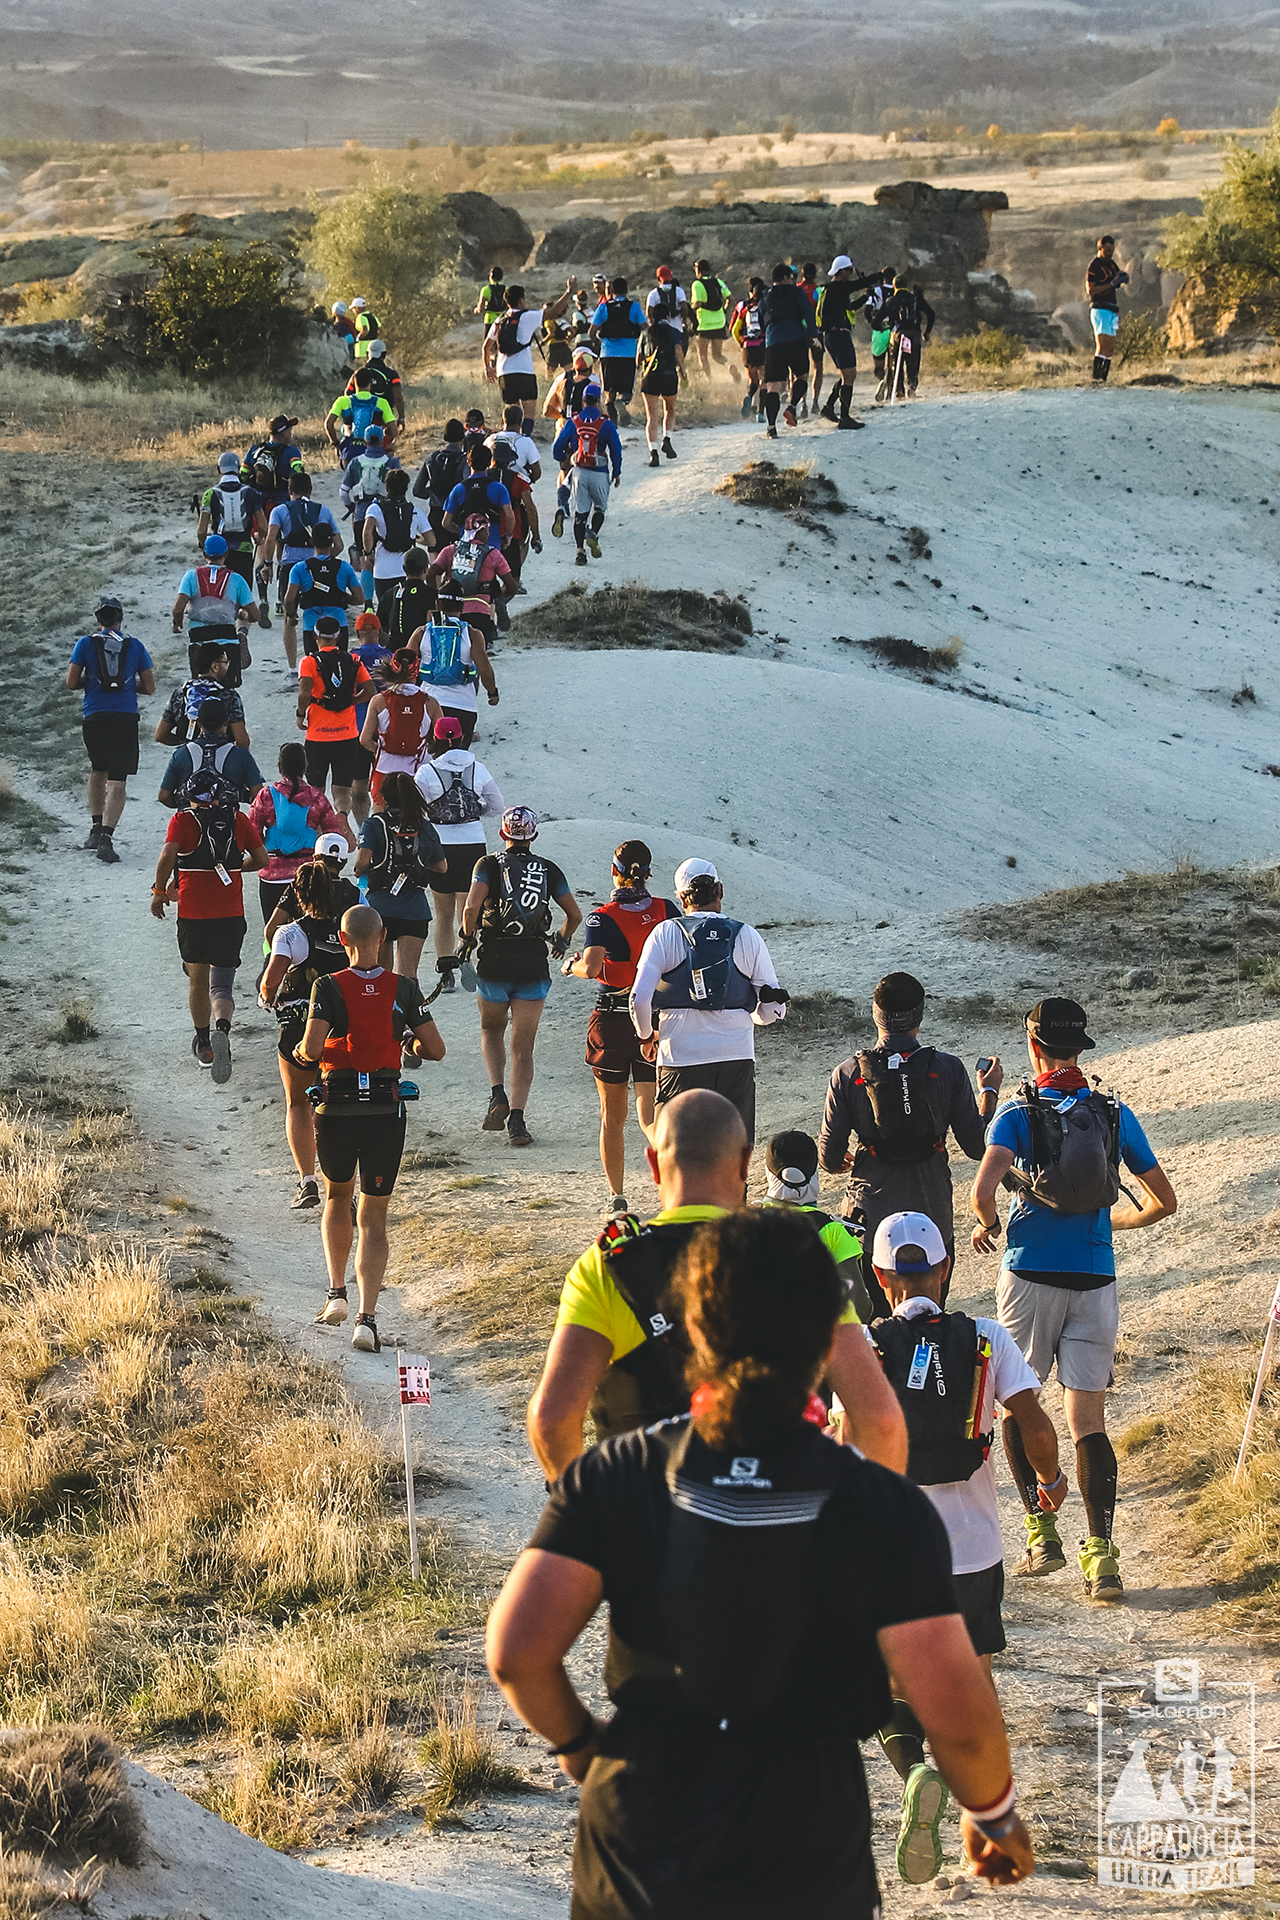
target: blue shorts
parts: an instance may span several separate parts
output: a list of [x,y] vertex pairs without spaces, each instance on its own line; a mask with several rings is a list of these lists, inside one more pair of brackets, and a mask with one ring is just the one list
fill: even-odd
[[478,978],[477,991],[480,999],[493,1003],[506,1005],[518,1000],[541,1002],[549,994],[550,978],[524,983],[501,982]]
[[1119,315],[1113,310],[1092,308],[1090,312],[1090,321],[1093,332],[1097,335],[1114,336],[1118,333]]

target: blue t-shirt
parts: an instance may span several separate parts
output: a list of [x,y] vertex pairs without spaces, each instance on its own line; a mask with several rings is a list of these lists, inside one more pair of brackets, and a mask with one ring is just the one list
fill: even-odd
[[[231,602],[237,609],[257,605],[255,591],[242,576],[228,569],[228,577],[218,597]],[[179,592],[193,602],[202,595],[196,568],[184,574],[180,583]],[[219,622],[202,622],[192,619],[188,613],[188,628],[193,637],[197,636],[202,625],[209,624],[230,624]],[[211,568],[226,566],[226,561],[210,561],[204,564]]]
[[[602,334],[599,343],[602,358],[626,358],[634,360],[637,356],[638,336],[612,338]],[[646,323],[646,314],[637,301],[631,301],[628,317],[632,324],[643,330]],[[591,324],[602,328],[608,317],[608,302],[601,302],[591,317]]]
[[[1037,1273],[1115,1276],[1110,1214],[1107,1208],[1083,1214],[1063,1214],[1015,1196],[1009,1217],[1003,1268],[1032,1278]],[[1031,1173],[1031,1126],[1025,1102],[1014,1100],[1000,1106],[988,1130],[986,1143],[1013,1151],[1016,1163],[1024,1172]],[[1142,1176],[1159,1163],[1132,1111],[1121,1103],[1120,1158],[1135,1175]],[[1060,1109],[1074,1102],[1077,1096],[1042,1091]]]
[[[510,494],[505,485],[495,479],[488,487],[486,497],[489,506],[497,513],[511,504]],[[458,521],[466,500],[466,483],[460,483],[447,496],[443,510]],[[489,542],[490,548],[502,546],[501,528],[491,519]]]
[[[382,664],[391,659],[391,653],[381,641],[370,641],[353,645],[349,649],[351,657],[363,664],[376,682]],[[357,729],[362,730],[371,694],[368,699],[356,703]]]
[[813,306],[807,295],[793,282],[780,282],[770,286],[759,299],[759,312],[764,322],[766,347],[795,344],[807,339],[813,331]]
[[152,670],[152,660],[140,641],[128,635],[124,641],[124,685],[117,692],[103,686],[99,671],[97,652],[92,636],[82,636],[76,643],[71,656],[71,664],[83,668],[83,698],[82,713],[86,717],[103,712],[135,714],[139,712],[136,685],[137,672]]
[[[307,633],[312,632],[321,615],[328,615],[337,619],[344,630],[347,626],[347,608],[341,605],[301,607],[303,630]],[[337,588],[349,595],[360,588],[359,576],[345,559],[340,563],[335,577]],[[305,561],[292,566],[287,584],[298,586],[301,593],[307,592],[313,584],[312,576]]]
[[[310,556],[314,549],[313,544],[309,541],[293,545],[290,540],[291,524],[289,503],[284,503],[274,508],[270,515],[270,524],[280,531],[282,557],[285,564],[291,566]],[[325,524],[337,535],[337,524],[331,510],[325,505],[308,500],[304,504],[309,507],[318,506],[319,512],[308,516],[309,525]]]
[[[375,875],[366,873],[368,884],[367,903],[385,919],[417,921],[426,929],[432,918],[428,894],[424,888],[411,886],[406,882],[396,894],[374,887]],[[381,814],[372,813],[360,829],[357,838],[357,845],[368,850],[375,861],[381,860],[386,854],[387,838]],[[433,824],[425,819],[418,830],[417,851],[419,859],[425,864],[436,864],[443,856],[441,841]]]
[[[222,778],[238,789],[243,798],[263,784],[263,777],[250,751],[233,744],[218,770]],[[175,748],[160,784],[163,792],[177,794],[191,777],[195,766],[192,749],[185,743]],[[196,742],[195,752],[203,759],[200,742]],[[225,736],[216,744],[225,745]]]

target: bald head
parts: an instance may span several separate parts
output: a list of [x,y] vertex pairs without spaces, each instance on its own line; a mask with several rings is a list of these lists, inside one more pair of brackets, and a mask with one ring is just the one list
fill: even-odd
[[736,1108],[719,1093],[694,1088],[658,1106],[652,1144],[646,1153],[665,1208],[687,1205],[717,1206],[732,1209],[742,1205],[752,1148],[742,1119]]
[[350,908],[344,915],[341,922],[341,930],[353,944],[366,945],[371,939],[380,938],[383,924],[379,914],[366,904]]

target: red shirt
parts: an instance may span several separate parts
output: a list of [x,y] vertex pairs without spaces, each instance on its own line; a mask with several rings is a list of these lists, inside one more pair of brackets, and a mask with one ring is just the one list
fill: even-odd
[[[177,875],[179,891],[178,914],[179,919],[244,919],[243,889],[240,871],[228,868],[230,885],[224,884],[214,870],[179,870]],[[179,811],[170,818],[165,842],[174,846],[181,855],[194,852],[200,841],[200,827],[191,811]],[[240,851],[252,853],[262,849],[263,842],[246,816],[238,811],[235,822],[235,838]]]

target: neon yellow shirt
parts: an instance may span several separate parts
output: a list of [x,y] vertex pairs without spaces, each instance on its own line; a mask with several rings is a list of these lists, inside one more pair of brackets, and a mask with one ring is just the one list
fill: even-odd
[[[819,1236],[838,1266],[848,1260],[860,1259],[862,1252],[861,1242],[840,1219],[833,1219],[820,1229]],[[815,1213],[821,1210],[815,1206],[790,1206],[790,1210],[800,1213]],[[790,1203],[765,1199],[763,1206],[773,1208],[788,1207]]]

